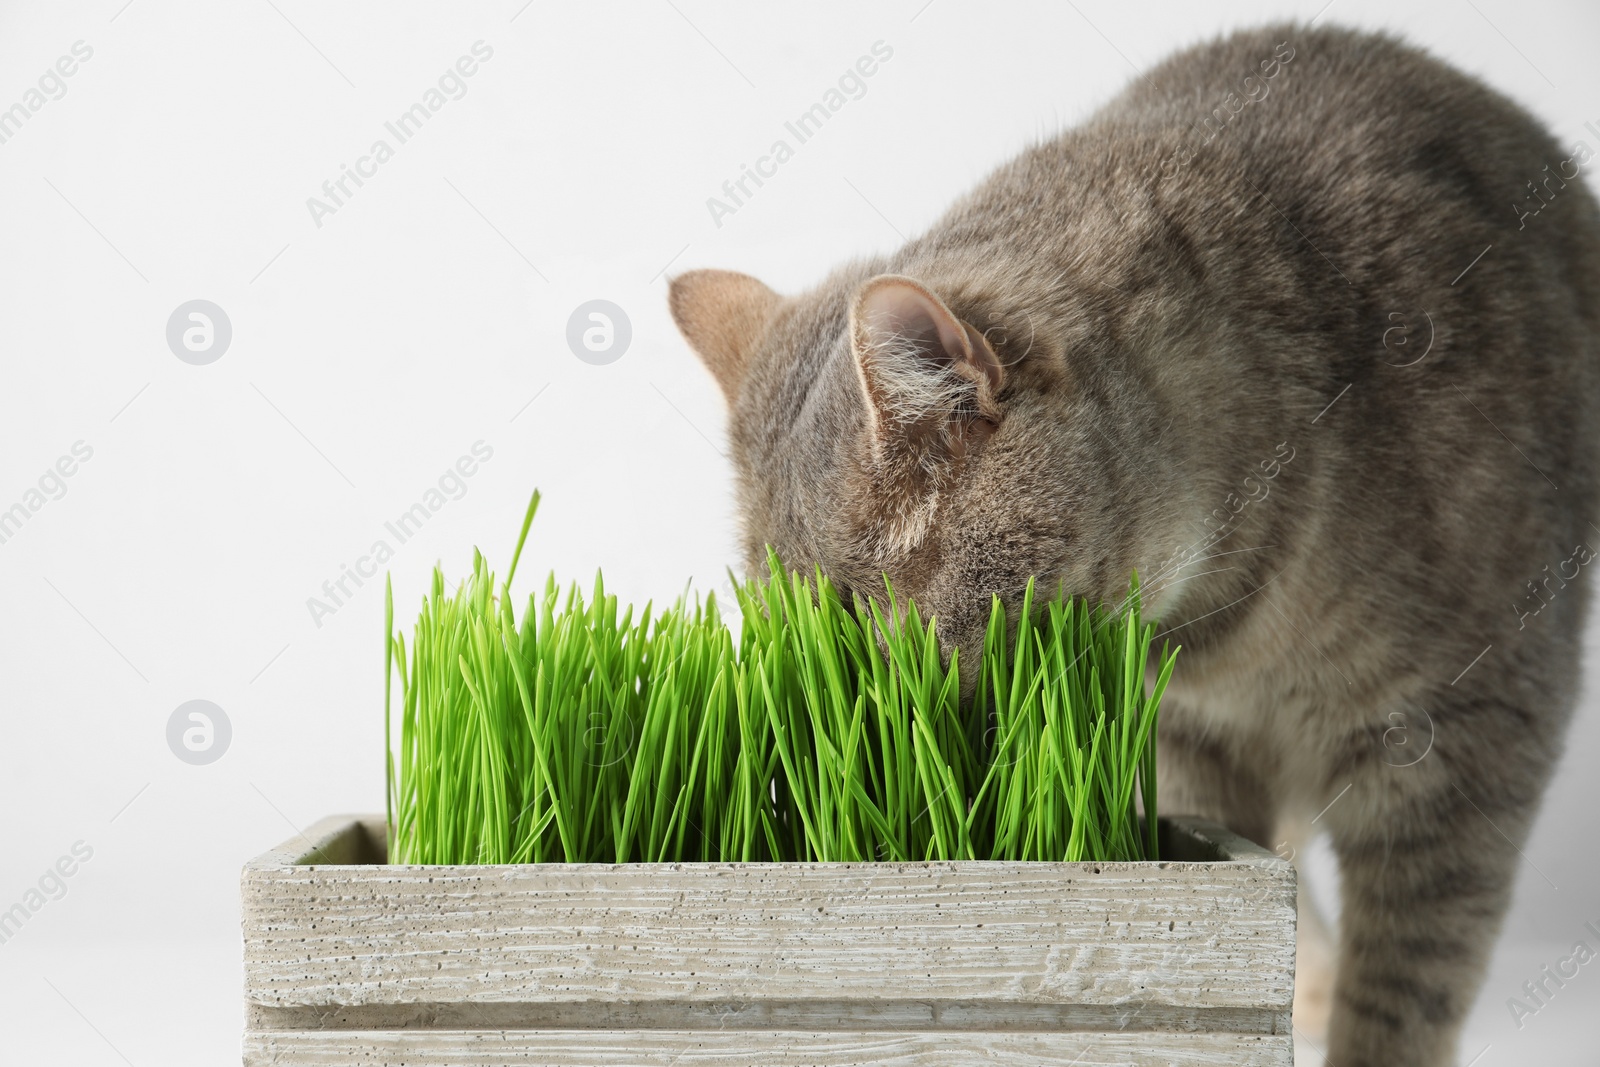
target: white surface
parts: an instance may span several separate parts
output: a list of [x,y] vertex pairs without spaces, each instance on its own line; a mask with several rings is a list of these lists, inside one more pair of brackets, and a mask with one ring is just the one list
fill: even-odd
[[[381,584],[371,581],[318,628],[305,605],[479,439],[495,454],[393,559],[400,617],[409,616],[437,557],[459,575],[476,540],[503,566],[530,488],[547,494],[523,573],[587,579],[602,563],[614,590],[636,601],[716,585],[735,555],[720,396],[670,326],[662,270],[714,265],[749,270],[780,288],[801,288],[848,255],[891,248],[1031,137],[1081,116],[1174,47],[1231,27],[1318,13],[1322,1],[1212,5],[976,5],[967,0],[767,9],[703,0],[627,4],[317,5],[301,0],[216,4],[110,0],[0,10],[0,109],[81,39],[95,54],[0,150],[0,194],[11,207],[0,265],[0,319],[7,329],[0,407],[0,508],[9,507],[79,439],[95,453],[0,551],[0,675],[7,689],[0,763],[0,910],[20,900],[45,869],[82,839],[95,853],[0,951],[0,1058],[8,1062],[218,1064],[236,1057],[241,1023],[236,873],[243,860],[326,813],[380,808]],[[1600,916],[1600,863],[1594,846],[1600,728],[1592,686],[1519,884],[1518,901],[1462,1052],[1480,1065],[1594,1064],[1600,964],[1590,965],[1518,1032],[1503,1002]],[[1322,18],[1402,30],[1528,104],[1568,143],[1600,118],[1600,14],[1591,4],[1465,0],[1411,5],[1339,0]],[[881,39],[894,50],[866,87],[719,229],[704,204]],[[495,50],[453,100],[318,229],[305,205],[479,39]],[[609,367],[580,363],[564,343],[568,313],[593,297],[619,303],[633,320],[632,348]],[[209,367],[179,362],[164,341],[168,315],[195,297],[221,304],[234,326],[231,348]],[[234,728],[230,751],[210,767],[183,764],[166,747],[167,716],[197,697],[223,706]]]

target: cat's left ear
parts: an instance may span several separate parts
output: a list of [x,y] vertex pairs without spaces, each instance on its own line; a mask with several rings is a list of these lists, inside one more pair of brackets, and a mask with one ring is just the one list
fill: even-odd
[[981,332],[957,316],[928,288],[910,278],[883,274],[868,281],[857,294],[850,313],[850,334],[856,361],[880,444],[909,439],[928,445],[938,443],[957,444],[988,433],[1002,419],[998,398],[1005,376],[999,358]]

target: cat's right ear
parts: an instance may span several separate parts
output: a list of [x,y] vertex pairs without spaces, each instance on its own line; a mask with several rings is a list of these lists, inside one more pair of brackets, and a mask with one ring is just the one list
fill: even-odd
[[731,404],[736,398],[753,354],[783,298],[754,277],[734,272],[717,270],[694,270],[674,278],[669,285],[669,307],[677,327],[714,376]]

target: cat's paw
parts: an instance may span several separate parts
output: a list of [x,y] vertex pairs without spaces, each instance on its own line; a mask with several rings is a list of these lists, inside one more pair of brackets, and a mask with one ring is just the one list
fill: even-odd
[[1333,954],[1327,942],[1318,938],[1302,938],[1298,947],[1293,1008],[1293,1024],[1295,1029],[1319,1045],[1325,1041],[1333,999],[1335,971]]

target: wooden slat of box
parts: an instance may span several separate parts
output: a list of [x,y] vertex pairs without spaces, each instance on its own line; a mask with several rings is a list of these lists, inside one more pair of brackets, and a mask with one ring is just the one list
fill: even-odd
[[1289,864],[1212,824],[1170,821],[1161,863],[662,864],[385,867],[381,821],[333,818],[247,865],[243,878],[247,1019],[246,1063],[616,1064],[621,1063],[988,1063],[1126,1063],[1289,1063],[1295,911],[1295,874]]
[[1148,1031],[1099,1034],[960,1031],[880,1032],[807,1032],[605,1031],[556,1030],[503,1032],[311,1032],[252,1034],[247,1041],[245,1062],[287,1067],[319,1067],[330,1064],[404,1064],[408,1067],[487,1067],[493,1065],[556,1067],[725,1067],[747,1064],[765,1067],[856,1067],[867,1064],[895,1067],[1286,1067],[1293,1062],[1288,1038],[1257,1035],[1209,1034],[1164,1035]]

